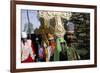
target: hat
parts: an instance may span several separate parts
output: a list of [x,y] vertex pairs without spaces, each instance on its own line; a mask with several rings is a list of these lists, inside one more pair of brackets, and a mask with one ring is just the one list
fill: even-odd
[[74,32],[74,30],[75,24],[71,22],[68,22],[67,25],[67,32]]
[[27,38],[27,33],[26,32],[22,32],[22,38]]
[[51,34],[48,34],[48,36],[49,40],[53,40],[54,38],[55,37]]

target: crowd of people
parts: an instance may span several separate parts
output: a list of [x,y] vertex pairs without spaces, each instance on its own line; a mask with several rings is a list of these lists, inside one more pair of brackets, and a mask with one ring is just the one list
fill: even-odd
[[[21,63],[38,62],[43,62],[60,61],[64,61],[79,60],[80,58],[79,54],[77,52],[76,48],[72,47],[72,44],[74,32],[75,24],[71,21],[70,17],[71,19],[72,13],[70,12],[61,12],[45,11],[38,11],[40,24],[41,24],[37,30],[38,31],[34,31],[37,29],[33,30],[35,29],[30,30],[28,27],[27,31],[28,30],[28,32],[24,30],[23,31],[25,32],[22,32],[21,37]],[[30,33],[29,31],[31,31],[35,33]],[[29,27],[29,26],[30,25],[26,26]]]
[[72,30],[73,29],[68,29],[71,31],[67,31],[65,35],[63,36],[55,36],[54,34],[48,33],[46,35],[48,39],[47,38],[48,43],[47,43],[44,41],[43,40],[44,37],[42,37],[42,34],[37,34],[39,35],[33,34],[27,34],[26,32],[22,32],[21,43],[22,41],[21,46],[21,63],[37,62],[44,62],[59,61],[66,61],[75,60],[79,60],[80,58],[80,57],[77,52],[76,49],[71,46],[72,40],[73,40],[73,36],[74,32],[70,30]]

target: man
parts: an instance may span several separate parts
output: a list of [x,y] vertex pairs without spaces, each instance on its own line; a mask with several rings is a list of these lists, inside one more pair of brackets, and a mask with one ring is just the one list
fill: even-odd
[[68,60],[76,60],[80,59],[80,58],[75,48],[73,47],[72,46],[73,39],[74,35],[74,30],[75,24],[69,21],[68,22],[65,26],[66,27],[66,31],[67,31],[64,37],[65,41],[66,39],[67,47],[67,52]]

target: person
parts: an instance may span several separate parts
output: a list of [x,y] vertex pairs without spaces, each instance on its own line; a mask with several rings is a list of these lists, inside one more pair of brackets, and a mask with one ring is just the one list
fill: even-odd
[[60,61],[64,61],[68,60],[67,52],[66,48],[67,50],[66,42],[62,42],[60,43],[61,47],[60,57]]
[[56,46],[54,54],[54,61],[60,61],[60,52],[62,51],[61,44],[62,42],[66,42],[65,41],[63,37],[56,37]]
[[66,25],[66,29],[67,27],[66,31],[67,31],[65,35],[64,36],[65,41],[66,39],[67,47],[67,52],[68,60],[79,60],[80,58],[79,54],[78,54],[76,49],[73,47],[72,46],[74,36],[74,32],[75,24],[69,21],[68,22]]
[[38,62],[45,62],[46,61],[46,57],[45,48],[46,50],[45,45],[47,45],[43,42],[41,42],[41,45],[39,49],[38,50]]
[[32,42],[30,38],[28,37],[27,39],[27,35],[26,32],[22,32],[21,46],[21,63],[34,62],[35,58],[35,54],[33,49],[32,48]]
[[34,50],[36,55],[35,58],[35,62],[38,62],[39,54],[38,52],[41,45],[41,35],[39,34],[31,34],[32,44],[34,46],[32,46]]
[[56,45],[55,39],[53,34],[48,33],[48,36],[49,44],[47,48],[48,53],[47,57],[48,61],[53,61],[54,55],[55,50],[54,52]]

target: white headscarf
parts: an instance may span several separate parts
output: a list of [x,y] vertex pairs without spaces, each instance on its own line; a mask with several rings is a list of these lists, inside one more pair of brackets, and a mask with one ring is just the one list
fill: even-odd
[[26,32],[22,32],[22,38],[27,38],[27,33]]

